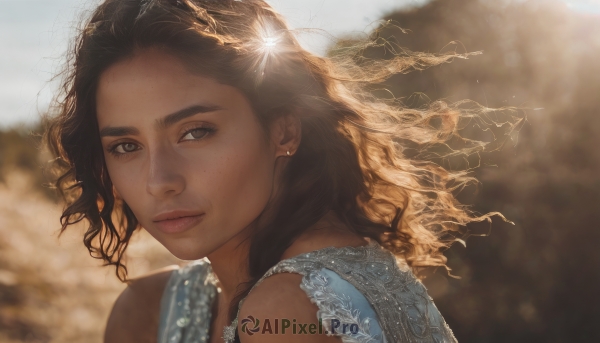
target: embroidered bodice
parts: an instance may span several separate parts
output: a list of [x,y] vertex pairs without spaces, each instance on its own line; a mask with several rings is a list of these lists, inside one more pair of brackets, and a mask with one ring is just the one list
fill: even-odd
[[[298,255],[281,261],[267,271],[254,287],[260,284],[265,278],[277,273],[288,272],[303,274],[300,287],[318,308],[317,317],[321,319],[324,332],[340,336],[344,343],[389,343],[412,342],[453,343],[457,342],[423,285],[401,261],[397,260],[394,255],[372,240],[368,245],[359,247],[329,247]],[[216,279],[207,259],[195,261],[178,270],[173,271],[162,297],[158,343],[192,343],[208,341],[211,316],[211,306],[217,294]],[[227,343],[235,342],[238,322],[237,316],[230,326],[224,327],[223,336]],[[354,324],[353,330],[341,330],[341,326],[332,328],[333,319],[350,326]],[[238,314],[244,300],[238,306]]]

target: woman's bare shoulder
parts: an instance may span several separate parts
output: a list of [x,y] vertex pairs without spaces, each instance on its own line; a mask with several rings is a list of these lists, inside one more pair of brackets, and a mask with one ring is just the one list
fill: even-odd
[[[312,328],[320,327],[317,315],[318,308],[300,287],[302,275],[295,273],[277,273],[266,278],[249,293],[241,307],[238,319],[238,330],[241,343],[273,343],[282,341],[282,335],[286,336],[285,341],[291,343],[299,342],[324,343],[338,343],[343,341],[339,337],[313,333]],[[242,320],[250,316],[259,320],[262,324],[259,331],[252,334],[248,334],[242,330]],[[289,326],[284,334],[282,328],[284,319],[289,321]],[[265,324],[268,319],[272,331],[267,330]],[[274,334],[276,318],[278,323],[278,333]]]
[[150,272],[129,280],[128,285],[119,296],[115,302],[107,322],[104,337],[104,342],[118,343],[122,342],[141,343],[155,343],[158,332],[158,327],[161,298],[165,287],[171,275],[172,271],[180,267],[176,265],[171,265]]

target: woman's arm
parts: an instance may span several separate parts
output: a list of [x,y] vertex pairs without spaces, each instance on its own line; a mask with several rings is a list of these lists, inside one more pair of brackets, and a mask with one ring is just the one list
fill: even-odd
[[106,327],[104,337],[104,343],[156,343],[157,341],[160,306],[163,291],[168,281],[172,271],[179,268],[177,265],[171,265],[151,272],[147,274],[133,279],[117,299],[109,316]]

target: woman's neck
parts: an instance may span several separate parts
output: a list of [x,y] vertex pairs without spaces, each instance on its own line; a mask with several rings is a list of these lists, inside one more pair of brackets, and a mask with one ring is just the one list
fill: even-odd
[[222,246],[211,254],[208,255],[208,259],[210,260],[213,273],[216,275],[222,299],[229,303],[235,295],[237,289],[240,284],[249,280],[248,261],[250,239],[244,239],[246,236],[240,233],[228,241]]
[[[217,277],[222,299],[229,304],[235,295],[237,288],[241,283],[249,281],[248,260],[250,240],[246,234],[252,230],[243,230],[214,252],[208,256],[214,273]],[[285,250],[280,259],[286,259],[303,253],[309,252],[330,246],[340,247],[347,246],[359,246],[369,244],[366,240],[353,232],[330,211],[313,225],[308,228]]]

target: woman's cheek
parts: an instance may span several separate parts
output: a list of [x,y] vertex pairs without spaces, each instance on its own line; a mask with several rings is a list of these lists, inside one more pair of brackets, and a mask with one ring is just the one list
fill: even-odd
[[135,179],[130,176],[131,172],[127,173],[127,168],[120,167],[108,161],[106,163],[109,176],[113,185],[120,197],[122,197],[129,205],[131,199],[129,195],[134,192],[129,189],[132,188],[138,187],[140,186],[135,184]]
[[243,226],[250,224],[260,213],[265,207],[271,192],[273,166],[269,166],[270,162],[266,154],[257,147],[246,145],[245,153],[234,152],[222,160],[218,168],[213,173],[212,182],[207,182],[206,186],[210,189],[211,197],[217,202],[212,204],[219,207],[218,211],[225,221],[234,220],[238,223],[230,225]]

